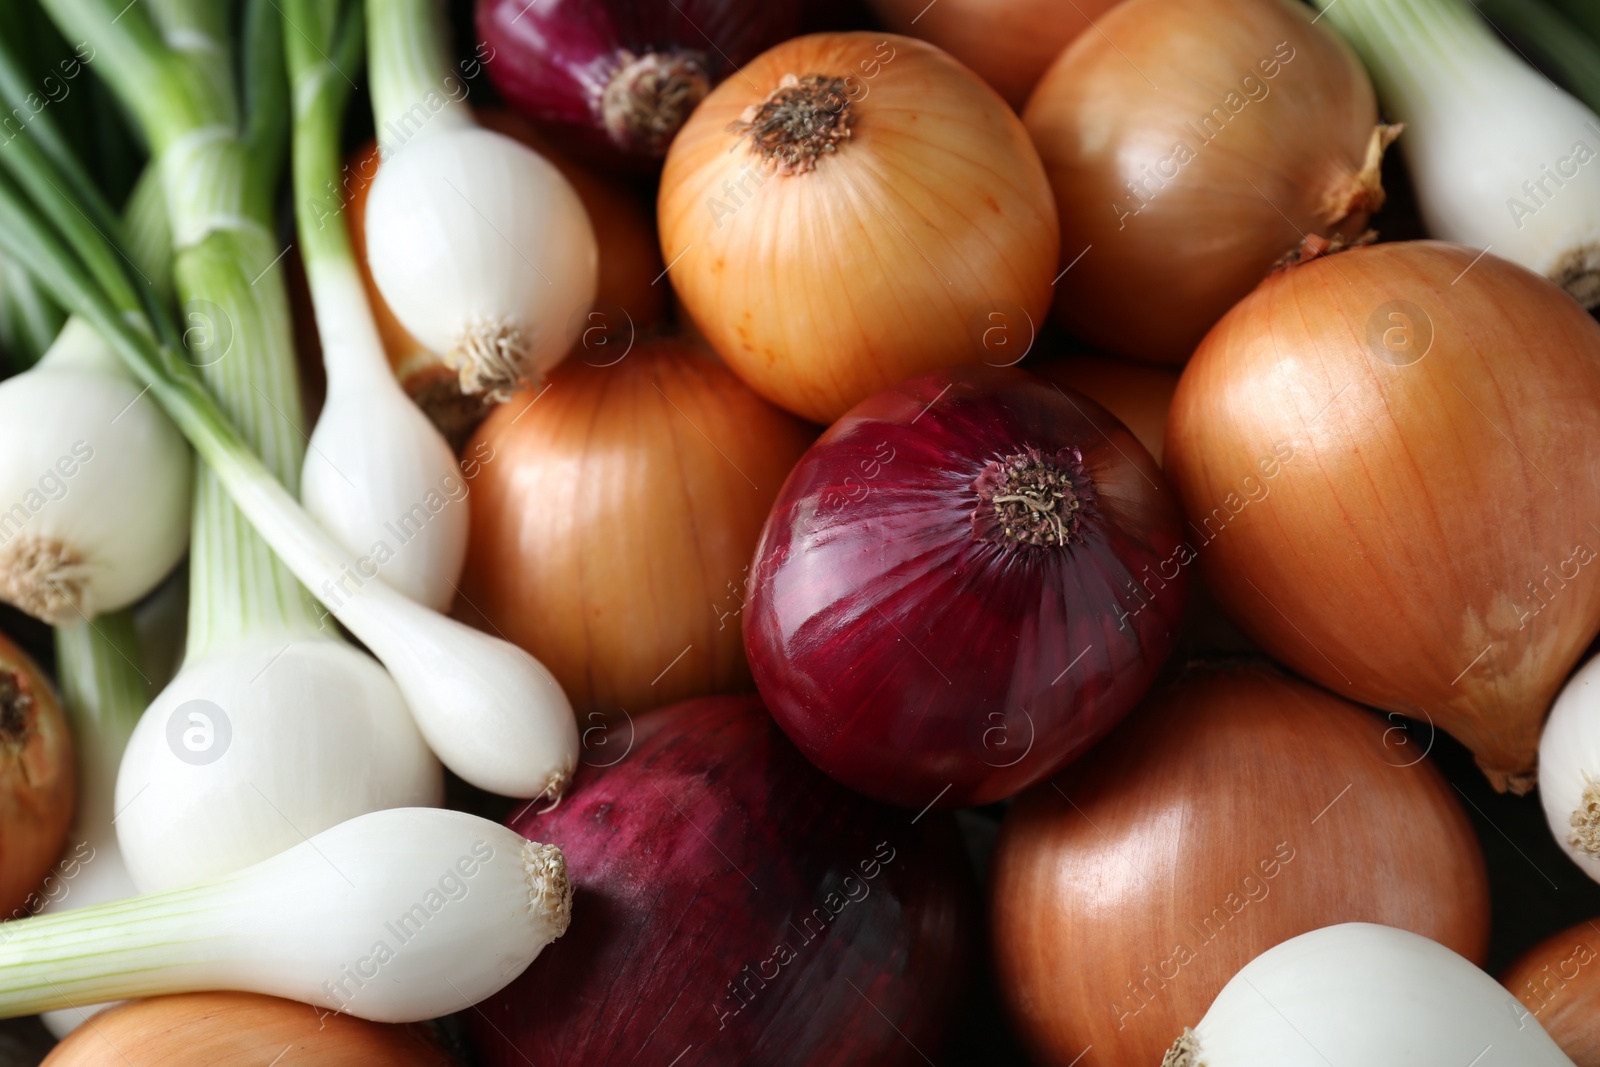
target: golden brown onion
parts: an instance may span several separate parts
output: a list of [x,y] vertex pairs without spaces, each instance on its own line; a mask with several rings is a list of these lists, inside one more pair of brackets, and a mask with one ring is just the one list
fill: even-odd
[[1366,74],[1349,49],[1293,0],[1128,0],[1097,21],[1097,32],[1081,35],[1048,70],[1027,104],[1023,119],[1041,154],[1060,207],[1062,275],[1056,286],[1055,310],[1068,328],[1104,352],[1161,362],[1182,363],[1210,327],[1308,233],[1358,235],[1383,200],[1377,167],[1388,133],[1377,133],[1375,96]]
[[872,8],[892,31],[920,38],[946,50],[983,78],[1019,111],[1043,73],[1070,42],[1085,32],[1120,0],[937,0],[869,0]]
[[1047,309],[1057,256],[1056,211],[1042,167],[1020,121],[994,92],[947,54],[919,40],[875,33],[828,33],[796,38],[766,52],[713,90],[680,131],[667,157],[658,201],[661,245],[675,288],[703,334],[739,376],[769,400],[810,419],[829,422],[860,400],[919,372],[962,363],[1016,361],[992,357],[984,339],[993,328],[1032,334]]
[[74,807],[75,776],[73,748],[57,695],[34,663],[4,636],[0,634],[0,921],[36,913],[57,887],[43,883],[63,850]]
[[1223,670],[1200,668],[1153,697],[1087,759],[1021,798],[1006,816],[992,869],[991,918],[1000,994],[1037,1064],[1065,1067],[1092,1045],[1094,1062],[1105,1067],[1152,1067],[1175,1036],[1198,1021],[1226,982],[1253,957],[1284,940],[1323,926],[1352,921],[1381,923],[1425,934],[1480,964],[1487,950],[1489,923],[1487,876],[1478,842],[1450,787],[1399,726],[1260,665]]
[[764,402],[693,342],[665,338],[642,341],[616,363],[596,366],[611,353],[581,350],[555,371],[543,393],[521,392],[490,414],[462,455],[470,485],[471,537],[462,586],[464,616],[481,613],[488,628],[531,652],[556,675],[585,725],[588,713],[633,713],[685,698],[750,688],[741,629],[746,573],[769,508],[789,471],[814,437],[815,429]]
[[214,992],[157,997],[123,1004],[97,1015],[62,1041],[43,1062],[50,1067],[261,1067],[270,1061],[303,1067],[450,1067],[451,1060],[416,1028],[378,1024],[287,1000],[250,993]]
[[1501,980],[1577,1067],[1600,1067],[1600,924],[1590,919],[1552,936],[1519,957],[1505,972]]
[[1356,248],[1277,273],[1229,313],[1207,337],[1180,381],[1169,422],[1166,463],[1182,498],[1209,588],[1235,621],[1271,655],[1342,696],[1432,721],[1468,745],[1496,787],[1525,792],[1532,784],[1541,724],[1565,676],[1600,626],[1600,503],[1600,327],[1558,287],[1492,254],[1433,241]]

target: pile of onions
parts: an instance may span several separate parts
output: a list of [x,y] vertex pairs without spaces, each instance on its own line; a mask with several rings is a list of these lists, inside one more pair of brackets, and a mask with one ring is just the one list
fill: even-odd
[[477,0],[477,28],[490,52],[486,66],[496,87],[511,104],[571,142],[609,162],[655,163],[660,160],[685,120],[716,83],[797,30],[801,0],[675,0],[666,4],[625,0]]
[[[661,320],[666,310],[666,286],[652,283],[662,272],[652,215],[636,194],[624,184],[579,166],[564,158],[523,119],[508,111],[490,109],[475,113],[484,127],[515,139],[545,157],[568,180],[587,210],[599,249],[596,300],[585,321],[583,338],[592,347],[600,332],[622,348],[639,328]],[[384,301],[373,280],[365,249],[365,210],[368,192],[380,162],[375,141],[354,155],[348,163],[348,225],[366,290],[390,363],[402,385],[458,450],[487,412],[483,397],[461,393],[458,372],[408,333]]]
[[616,338],[604,346],[582,348],[553,373],[544,392],[521,392],[487,418],[464,453],[471,512],[470,548],[462,585],[462,611],[481,613],[489,628],[529,651],[554,673],[580,716],[633,713],[694,696],[750,689],[741,633],[746,574],[762,525],[787,473],[813,439],[814,429],[762,400],[695,342],[671,338],[642,339],[629,350]]
[[1103,406],[1129,429],[1159,465],[1163,460],[1167,417],[1179,378],[1174,369],[1093,354],[1075,354],[1031,361],[1025,365],[1028,370],[1060,385],[1082,393]]
[[796,466],[767,521],[753,568],[744,636],[757,684],[780,725],[818,767],[852,789],[908,808],[972,806],[1005,798],[1054,773],[1110,730],[1138,702],[1173,645],[1188,575],[1172,558],[1181,536],[1178,508],[1154,461],[1128,430],[1096,403],[1013,368],[963,367],[926,374],[868,399],[831,427]]
[[1519,999],[1527,1011],[1579,1067],[1600,1067],[1600,925],[1591,919],[1552,936],[1527,951],[1506,970],[1501,983]]
[[1042,322],[1058,257],[1056,209],[1043,168],[1019,120],[987,86],[943,52],[918,40],[870,33],[826,33],[796,38],[768,51],[713,91],[686,124],[668,155],[658,201],[661,247],[679,297],[704,336],[740,376],[771,401],[815,421],[830,422],[860,400],[915,373],[986,358],[985,331],[998,322],[1020,330]]
[[1037,1063],[1065,1066],[1092,1044],[1100,1063],[1157,1064],[1175,1036],[1199,1019],[1227,981],[1257,954],[1293,936],[1339,921],[1377,921],[1424,934],[1480,963],[1487,951],[1489,918],[1486,870],[1473,830],[1445,780],[1398,727],[1314,688],[1258,666],[1195,670],[1153,698],[1085,762],[1019,800],[1007,815],[993,865],[991,919],[1001,996]]
[[58,697],[36,665],[16,646],[0,634],[0,921],[37,913],[60,887],[50,884],[51,872],[65,845],[74,809],[75,773],[74,752]]
[[898,33],[919,37],[949,52],[985,80],[1014,107],[1020,110],[1038,81],[1063,49],[1120,1],[1114,0],[943,0],[931,4],[924,0],[870,0],[873,9],[888,27]]
[[1431,241],[1355,248],[1277,273],[1227,315],[1207,337],[1181,379],[1168,428],[1166,466],[1183,500],[1210,589],[1235,621],[1274,658],[1347,698],[1432,721],[1468,745],[1497,789],[1531,788],[1541,724],[1559,686],[1600,625],[1600,571],[1589,568],[1600,509],[1600,326],[1556,286],[1489,253]]
[[692,701],[643,718],[628,756],[590,776],[551,813],[525,809],[510,825],[563,847],[575,882],[573,924],[523,975],[467,1017],[474,1042],[488,1067],[558,1063],[602,1067],[638,1063],[642,1048],[663,1065],[690,1048],[699,1067],[827,1067],[835,1064],[910,1067],[937,1053],[960,1008],[975,955],[970,872],[950,816],[932,812],[920,819],[863,800],[818,775],[781,735],[753,696]]
[[1374,93],[1365,73],[1349,49],[1292,0],[1126,0],[1065,51],[1040,81],[1023,115],[1060,203],[1062,274],[1056,286],[1056,310],[1066,326],[1099,349],[1142,359],[1181,364],[1208,329],[1307,234],[1357,236],[1383,200],[1378,163],[1393,131],[1378,127]]
[[303,1067],[357,1067],[377,1063],[402,1067],[448,1067],[453,1061],[430,1039],[412,1027],[380,1024],[282,999],[249,993],[216,992],[165,996],[127,1003],[96,1016],[92,1025],[81,1027],[55,1048],[43,1062],[50,1067],[102,1067],[111,1063],[137,1067],[235,1067],[266,1062],[275,1054]]

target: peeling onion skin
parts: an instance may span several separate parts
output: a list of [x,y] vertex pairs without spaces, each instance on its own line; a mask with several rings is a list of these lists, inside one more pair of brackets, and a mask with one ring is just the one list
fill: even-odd
[[76,780],[74,750],[57,694],[35,664],[11,641],[0,634],[0,920],[24,917],[42,907],[45,898],[34,891],[51,892],[55,887],[41,886],[64,849],[74,808]]
[[1501,980],[1577,1067],[1600,1067],[1600,930],[1600,921],[1588,920],[1556,934],[1528,950],[1506,970]]
[[[610,731],[604,746],[591,744],[575,790],[548,814],[525,809],[509,825],[563,847],[575,884],[573,923],[516,981],[466,1015],[473,1042],[487,1067],[523,1067],[527,1063],[619,1067],[641,1063],[641,1048],[663,1067],[687,1045],[701,1067],[918,1066],[935,1057],[953,1022],[963,1013],[967,982],[976,967],[976,895],[952,817],[931,811],[923,819],[855,797],[817,773],[784,738],[753,695],[702,699],[672,706]],[[793,958],[775,961],[779,945],[789,945]]]
[[[1043,326],[1059,257],[1057,212],[1044,171],[1019,119],[992,90],[946,53],[914,38],[861,32],[816,34],[790,40],[764,53],[715,89],[685,124],[668,155],[657,202],[661,250],[680,301],[714,349],[758,394],[812,421],[830,423],[860,400],[917,373],[985,359],[985,316],[999,313],[1010,327]],[[777,136],[771,161],[742,128],[745,117],[784,92],[783,78],[838,79],[847,102],[832,98],[811,114],[832,115],[829,135],[798,146],[814,154],[814,169],[776,170],[792,142]]]
[[[1017,369],[962,367],[920,376],[864,401],[834,425],[801,460],[780,493],[757,548],[744,624],[747,651],[758,687],[780,725],[822,771],[865,795],[910,808],[972,806],[1008,797],[1054,773],[1110,730],[1140,700],[1172,647],[1185,602],[1188,572],[1170,561],[1181,536],[1176,502],[1152,459],[1128,430],[1097,404]],[[978,538],[974,517],[993,514],[973,486],[989,466],[1032,447],[1048,454],[1076,447],[1090,490],[1065,548]]]
[[1379,922],[1425,934],[1481,965],[1489,947],[1489,898],[1486,868],[1473,828],[1447,781],[1423,755],[1424,743],[1383,718],[1262,665],[1199,667],[1156,693],[1087,759],[1018,799],[1004,821],[991,876],[990,920],[1001,999],[1039,1066],[1065,1067],[1091,1043],[1104,1067],[1152,1067],[1175,1036],[1201,1018],[1229,978],[1261,952],[1300,933],[1344,921]]
[[125,1003],[95,1016],[92,1025],[81,1026],[52,1051],[40,1067],[106,1067],[111,1063],[131,1067],[257,1067],[272,1055],[292,1046],[293,1054],[284,1058],[303,1067],[367,1067],[373,1063],[393,1067],[451,1067],[453,1061],[417,1027],[381,1024],[292,1001],[253,993],[211,992],[155,997]]
[[[1072,43],[1039,82],[1023,114],[1060,204],[1062,268],[1083,255],[1056,283],[1054,313],[1072,332],[1103,352],[1176,365],[1186,360],[1207,330],[1308,233],[1360,235],[1367,211],[1329,210],[1324,201],[1362,170],[1378,114],[1374,91],[1363,68],[1348,47],[1294,0],[1124,0]],[[1229,119],[1194,132],[1216,107]],[[1265,80],[1262,62],[1277,73]]]
[[890,29],[898,33],[918,37],[948,51],[996,89],[1019,112],[1039,80],[1063,49],[1120,1],[1116,0],[941,0],[933,5],[926,0],[870,0],[870,6]]
[[[1276,274],[1230,312],[1207,336],[1180,381],[1168,425],[1166,464],[1192,524],[1208,587],[1240,627],[1275,659],[1346,698],[1429,720],[1467,744],[1496,788],[1524,792],[1532,787],[1541,725],[1560,686],[1600,626],[1600,568],[1578,562],[1575,548],[1600,545],[1600,365],[1600,326],[1559,288],[1519,266],[1463,246],[1429,241],[1373,245],[1314,260]],[[1294,452],[1269,478],[1256,465],[1283,440]],[[1429,331],[1432,345],[1419,360],[1414,355]]]

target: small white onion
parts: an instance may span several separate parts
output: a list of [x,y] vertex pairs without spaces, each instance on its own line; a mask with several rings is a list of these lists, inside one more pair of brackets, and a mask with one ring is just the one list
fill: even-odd
[[367,251],[373,279],[405,329],[460,372],[464,392],[502,395],[521,379],[535,379],[563,360],[577,338],[595,294],[598,256],[594,234],[582,203],[566,179],[543,157],[500,133],[465,127],[429,133],[384,161],[371,186],[366,212]]
[[383,808],[436,805],[442,797],[442,771],[417,729],[396,685],[381,665],[351,647],[330,639],[288,638],[262,634],[188,662],[142,717],[125,751],[116,786],[117,835],[128,870],[142,892],[198,881],[247,867],[346,820]]
[[[188,542],[193,463],[186,443],[155,401],[127,377],[55,359],[0,385],[0,597],[51,624],[69,624],[129,605],[152,590],[184,555]],[[102,344],[86,325],[71,319],[56,347]]]
[[1590,660],[1571,677],[1556,700],[1541,736],[1539,755],[1539,790],[1547,821],[1558,843],[1589,877],[1600,882],[1600,656]]
[[1284,942],[1252,959],[1220,992],[1202,1020],[1173,1044],[1161,1067],[1326,1067],[1330,1064],[1390,1067],[1570,1067],[1571,1062],[1529,1012],[1494,979],[1452,951],[1420,935],[1376,924],[1348,923],[1315,930]]

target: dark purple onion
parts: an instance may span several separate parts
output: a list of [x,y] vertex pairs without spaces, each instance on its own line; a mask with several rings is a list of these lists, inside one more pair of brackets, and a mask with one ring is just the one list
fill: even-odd
[[975,805],[1010,796],[1056,772],[1110,730],[1142,697],[1173,644],[1185,600],[1188,554],[1180,546],[1180,511],[1155,462],[1127,429],[1094,401],[1017,369],[965,366],[923,375],[869,398],[839,419],[800,460],[780,493],[757,548],[744,624],[747,652],[758,687],[780,725],[817,766],[844,785],[881,800],[913,808]]
[[713,86],[759,53],[795,34],[802,0],[478,0],[477,31],[493,51],[486,65],[495,86],[514,107],[566,137],[571,145],[606,157],[659,162],[684,119]]
[[520,834],[562,847],[575,887],[572,926],[514,983],[467,1015],[474,1043],[489,1067],[569,1064],[667,1067],[679,1056],[696,1067],[847,1067],[913,1067],[936,1055],[952,1022],[961,1016],[967,976],[975,965],[976,901],[969,868],[950,815],[913,815],[866,801],[818,774],[782,735],[754,696],[703,699],[673,706],[612,729],[604,748],[589,746],[613,766],[581,773],[578,788],[549,813],[527,810],[508,821]]

